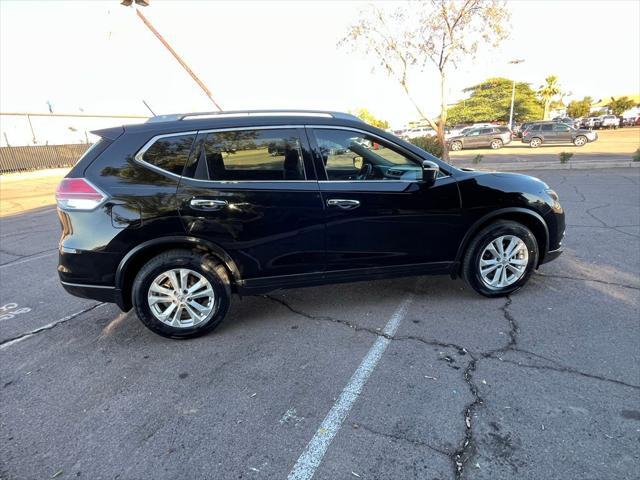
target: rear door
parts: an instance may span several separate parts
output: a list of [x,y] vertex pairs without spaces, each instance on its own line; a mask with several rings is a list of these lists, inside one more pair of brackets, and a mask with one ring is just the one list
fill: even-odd
[[194,149],[179,186],[177,198],[180,213],[187,234],[207,240],[221,247],[235,262],[243,279],[258,282],[266,277],[321,272],[324,266],[324,213],[306,136],[302,127],[254,127],[199,132]]
[[489,146],[491,142],[498,132],[492,127],[490,128],[483,128],[480,130],[480,134],[478,138],[478,142],[477,146],[482,147]]
[[556,133],[554,130],[554,124],[543,124],[539,126],[540,136],[542,138],[544,143],[555,143],[557,138]]
[[460,198],[455,178],[445,173],[431,187],[421,183],[421,159],[399,146],[367,132],[355,128],[318,126],[307,128],[314,150],[321,194],[326,213],[327,276],[336,271],[355,271],[365,269],[386,272],[441,268],[445,272],[455,257],[461,234],[460,217]]

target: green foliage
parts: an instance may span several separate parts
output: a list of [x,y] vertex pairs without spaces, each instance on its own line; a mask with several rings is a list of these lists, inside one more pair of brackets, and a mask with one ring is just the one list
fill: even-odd
[[573,157],[573,153],[567,152],[561,152],[559,155],[560,162],[561,164],[565,164],[569,162],[569,160]]
[[389,125],[388,121],[378,119],[365,108],[358,108],[353,112],[349,112],[355,115],[366,123],[375,127],[383,129],[388,129]]
[[640,148],[638,148],[635,152],[632,158],[634,162],[640,162]]
[[[479,84],[465,89],[464,92],[470,92],[470,97],[458,103],[449,109],[447,123],[451,125],[463,123],[469,123],[497,121],[508,122],[509,118],[512,88],[512,81],[505,78],[490,78]],[[537,98],[534,91],[525,83],[516,83],[516,89],[514,105],[514,120],[518,122],[541,119],[543,111],[542,104]]]
[[557,98],[562,96],[562,92],[558,83],[558,79],[555,75],[551,75],[545,78],[545,84],[540,86],[537,93],[539,98],[542,100],[544,109],[543,112],[543,119],[547,119],[551,106]]
[[475,164],[479,164],[483,159],[483,155],[479,154],[472,159],[472,163]]
[[614,97],[611,97],[611,101],[608,106],[612,113],[617,116],[621,115],[627,110],[628,110],[634,106],[634,101],[626,96],[624,96],[614,100]]
[[413,144],[439,158],[442,158],[443,148],[441,144],[435,136],[426,136],[424,137],[420,137],[408,140]]
[[567,108],[567,115],[572,118],[586,117],[589,116],[591,107],[593,103],[593,97],[586,96],[581,100],[574,100],[570,102]]

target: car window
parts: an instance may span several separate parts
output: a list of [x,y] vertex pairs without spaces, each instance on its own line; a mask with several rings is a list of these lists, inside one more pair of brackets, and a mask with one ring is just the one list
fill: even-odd
[[305,180],[305,175],[301,145],[297,131],[293,129],[249,129],[217,132],[208,133],[196,150],[196,161],[185,172],[185,176],[214,181],[264,181]]
[[541,130],[544,132],[549,132],[553,130],[553,125],[549,124],[545,124],[541,126]]
[[177,175],[181,175],[190,153],[195,137],[194,133],[187,135],[179,135],[159,138],[150,146],[146,150],[142,156],[142,160],[166,171]]
[[568,125],[562,124],[557,124],[553,126],[553,130],[555,131],[562,132],[566,132],[570,130],[570,128]]
[[324,164],[328,180],[415,180],[421,178],[421,166],[409,157],[385,143],[381,143],[379,139],[357,131],[334,129],[313,129],[320,154]]
[[474,129],[476,130],[471,130],[466,133],[465,135],[468,136],[476,136],[480,135],[481,130],[479,129]]

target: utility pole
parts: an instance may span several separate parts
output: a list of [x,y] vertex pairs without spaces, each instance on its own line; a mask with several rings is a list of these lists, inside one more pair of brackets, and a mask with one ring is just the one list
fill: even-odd
[[[509,127],[512,131],[513,129],[513,114],[514,110],[515,92],[516,81],[514,75],[514,78],[512,86],[512,91],[510,111],[509,122]],[[524,62],[524,60],[522,59],[517,59],[507,62],[510,64],[516,65]]]
[[[186,71],[196,83],[204,92],[210,100],[219,111],[223,111],[219,104],[215,100],[211,92],[207,87],[191,69],[187,64],[156,29],[142,13],[140,9],[136,6],[135,6],[136,14],[145,25],[158,39]],[[136,5],[143,6],[148,6],[149,2],[146,0],[135,0]],[[125,6],[130,6],[134,0],[124,0],[120,3]]]

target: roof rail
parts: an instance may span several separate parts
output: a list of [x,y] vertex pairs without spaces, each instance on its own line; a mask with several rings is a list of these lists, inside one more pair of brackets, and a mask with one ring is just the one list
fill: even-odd
[[193,117],[210,117],[212,118],[230,116],[228,117],[239,116],[279,116],[283,115],[298,116],[320,116],[345,120],[362,122],[362,120],[352,114],[340,112],[315,110],[309,110],[271,109],[269,110],[244,110],[228,111],[198,112],[177,114],[161,115],[152,117],[147,120],[147,123],[165,122],[172,121],[178,121]]

